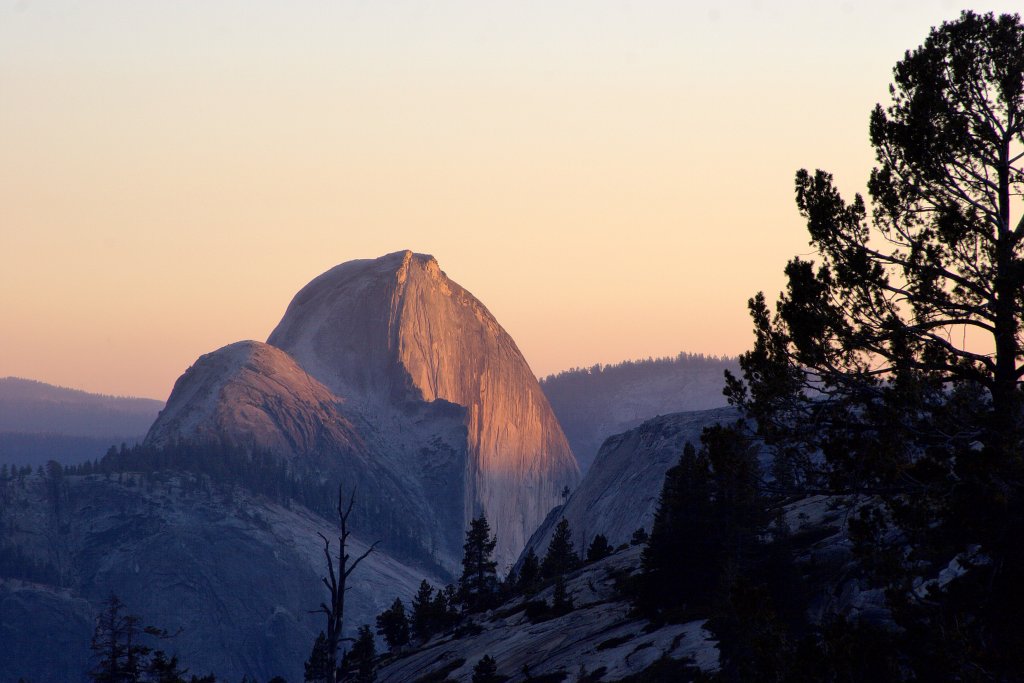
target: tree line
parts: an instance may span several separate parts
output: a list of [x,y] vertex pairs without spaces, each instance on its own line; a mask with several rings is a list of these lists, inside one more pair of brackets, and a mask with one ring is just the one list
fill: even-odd
[[[375,631],[370,624],[360,625],[354,644],[344,654],[339,664],[332,664],[328,639],[323,632],[318,635],[309,658],[305,664],[305,680],[309,683],[344,681],[355,683],[369,683],[375,679],[375,669],[381,661],[375,642],[374,633],[382,639],[387,648],[387,654],[396,655],[413,646],[423,646],[438,634],[451,633],[457,637],[473,634],[472,617],[521,596],[530,597],[546,587],[554,586],[551,601],[528,600],[524,606],[527,616],[533,621],[555,618],[574,610],[573,600],[566,587],[565,576],[587,563],[597,562],[615,552],[602,534],[595,536],[587,551],[585,561],[575,550],[568,520],[562,519],[558,524],[542,560],[530,548],[517,571],[513,570],[502,580],[497,575],[497,564],[493,557],[496,541],[485,515],[481,514],[472,520],[466,532],[461,575],[456,583],[436,588],[424,579],[408,608],[401,598],[397,596],[391,606],[375,617]],[[486,654],[474,667],[473,681],[480,683],[496,683],[507,679],[497,673],[497,661]],[[331,678],[332,666],[336,666],[335,678]]]
[[[717,680],[802,681],[1013,681],[1024,673],[1024,549],[1024,407],[1020,387],[1024,371],[1024,217],[1018,215],[1024,195],[1024,28],[1018,15],[965,13],[936,27],[894,67],[890,104],[873,109],[868,132],[878,161],[867,183],[870,205],[860,194],[846,200],[828,171],[797,171],[794,186],[797,209],[807,224],[814,258],[796,257],[785,266],[786,286],[772,307],[763,292],[749,299],[755,345],[740,358],[740,375],[727,374],[726,395],[756,429],[732,426],[706,432],[700,449],[689,447],[666,480],[637,591],[637,607],[658,620],[710,615],[723,661]],[[873,621],[835,610],[809,621],[805,577],[815,569],[794,562],[793,541],[780,517],[787,501],[819,493],[849,512],[850,578],[882,594],[884,616]],[[773,456],[771,471],[761,472],[754,454],[762,448]],[[689,562],[671,561],[686,551]]]

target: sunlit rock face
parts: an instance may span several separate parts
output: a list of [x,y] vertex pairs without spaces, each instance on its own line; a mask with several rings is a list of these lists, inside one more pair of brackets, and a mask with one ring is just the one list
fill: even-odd
[[167,404],[149,431],[146,442],[152,445],[164,445],[176,439],[195,440],[218,437],[243,445],[251,443],[291,457],[307,455],[324,450],[365,453],[365,446],[349,421],[337,409],[342,400],[300,368],[288,354],[272,346],[254,341],[242,341],[202,356],[178,379]]
[[147,437],[148,445],[217,439],[274,452],[288,458],[294,468],[360,485],[363,501],[375,518],[374,529],[388,532],[386,540],[454,572],[458,570],[464,529],[474,515],[485,512],[498,539],[496,554],[501,569],[507,568],[552,507],[562,502],[561,491],[576,484],[580,474],[569,445],[537,381],[515,343],[480,302],[442,272],[434,258],[405,251],[375,259],[347,262],[316,278],[298,293],[266,343],[243,341],[202,356],[183,374]]
[[296,295],[267,343],[286,351],[306,371],[338,396],[343,396],[364,421],[378,425],[389,422],[401,427],[400,417],[422,403],[447,402],[461,407],[468,459],[462,475],[464,486],[462,526],[475,514],[484,510],[498,538],[496,554],[501,567],[510,564],[549,510],[561,501],[562,488],[576,484],[580,473],[568,443],[536,379],[516,345],[482,303],[444,274],[433,257],[404,251],[379,258],[343,263],[312,281]]

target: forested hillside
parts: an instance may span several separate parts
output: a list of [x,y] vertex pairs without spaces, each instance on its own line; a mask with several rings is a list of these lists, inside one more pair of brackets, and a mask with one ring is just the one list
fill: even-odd
[[125,442],[131,445],[142,438],[162,407],[164,402],[153,399],[109,396],[56,386],[33,380],[11,377],[0,378],[0,463],[39,466],[52,459],[68,464],[76,464],[101,457],[110,446]]
[[726,368],[735,371],[738,367],[735,359],[697,354],[681,353],[674,357],[628,361],[612,365],[597,365],[587,368],[575,368],[542,378],[541,386],[558,418],[583,471],[589,469],[602,443],[607,437],[630,429],[655,416],[686,411],[702,410],[725,406],[726,401],[722,393]]

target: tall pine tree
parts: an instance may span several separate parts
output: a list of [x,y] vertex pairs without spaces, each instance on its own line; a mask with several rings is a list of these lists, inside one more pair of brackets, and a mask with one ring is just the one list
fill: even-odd
[[315,641],[309,658],[304,664],[304,682],[309,683],[326,683],[334,679],[333,664],[329,655],[327,641],[324,632],[320,631]]
[[365,624],[358,628],[357,638],[351,649],[343,656],[341,668],[343,681],[347,683],[373,683],[376,679],[375,663],[376,651],[374,636],[369,624]]
[[400,598],[396,598],[391,607],[376,617],[377,633],[383,637],[389,648],[396,649],[409,643],[410,635],[409,623],[404,605]]
[[572,539],[572,533],[568,522],[564,517],[556,527],[541,566],[541,576],[546,579],[555,578],[575,569],[580,565],[580,560],[575,551]]
[[492,535],[485,515],[481,514],[478,518],[473,519],[467,532],[462,563],[463,570],[459,583],[459,597],[468,612],[482,611],[490,607],[497,588],[496,561],[492,558],[497,539]]
[[438,618],[435,610],[434,589],[427,581],[423,580],[412,602],[411,632],[413,637],[423,642],[427,641],[438,628]]

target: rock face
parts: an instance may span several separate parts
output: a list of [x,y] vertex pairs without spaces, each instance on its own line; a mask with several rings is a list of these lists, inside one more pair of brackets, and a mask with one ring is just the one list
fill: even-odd
[[460,410],[448,404],[426,405],[404,412],[401,433],[417,435],[414,446],[397,439],[381,440],[380,429],[392,429],[393,425],[368,424],[353,411],[353,419],[361,421],[359,430],[347,416],[345,402],[298,366],[286,352],[261,342],[249,341],[229,345],[198,359],[177,381],[166,406],[150,430],[145,443],[159,448],[179,441],[194,442],[221,440],[241,447],[258,448],[287,460],[292,474],[342,483],[346,490],[357,489],[362,532],[380,539],[390,550],[408,558],[436,562],[453,571],[461,555],[462,479],[466,458]]
[[341,400],[300,368],[288,354],[274,347],[256,341],[244,341],[227,346],[199,358],[176,382],[169,401],[149,431],[145,442],[152,445],[165,445],[177,439],[194,440],[221,438],[244,445],[258,445],[289,457],[308,457],[322,451],[347,452],[365,457],[365,446],[351,424],[338,410]]
[[567,437],[584,474],[588,471],[605,439],[633,428],[655,416],[725,407],[728,402],[723,394],[725,369],[740,374],[736,359],[680,354],[676,357],[625,362],[615,365],[580,368],[559,373],[542,379],[541,385]]
[[302,368],[339,396],[344,396],[357,420],[374,427],[382,442],[388,443],[396,431],[404,431],[407,413],[440,401],[462,407],[468,461],[462,476],[462,528],[480,511],[485,512],[498,538],[496,554],[500,566],[508,566],[521,550],[528,536],[559,501],[562,488],[576,484],[579,474],[571,449],[531,370],[511,338],[477,299],[446,276],[432,257],[405,251],[375,259],[344,263],[313,280],[297,294],[267,343],[288,352]]
[[584,553],[595,535],[604,534],[613,546],[628,542],[636,529],[641,527],[650,532],[666,472],[677,463],[687,441],[699,447],[701,434],[704,428],[713,424],[733,422],[740,416],[731,407],[711,410],[679,413],[656,417],[635,428],[607,439],[602,446],[594,463],[578,487],[563,506],[552,511],[527,543],[540,557],[544,556],[555,527],[563,517],[569,522],[577,552]]
[[[218,680],[237,681],[245,674],[263,681],[280,674],[290,681],[302,680],[302,666],[324,617],[309,613],[324,599],[322,545],[317,532],[336,539],[337,529],[326,520],[299,506],[284,508],[230,486],[214,485],[189,475],[158,474],[147,477],[66,476],[56,480],[48,475],[0,482],[1,558],[12,545],[19,550],[18,560],[6,555],[6,577],[0,577],[0,681],[35,680],[86,681],[89,664],[89,641],[101,602],[113,591],[142,622],[182,633],[159,647],[178,653],[193,673],[216,672]],[[352,590],[346,603],[346,630],[352,633],[359,624],[368,623],[398,595],[407,603],[423,577],[438,583],[440,578],[420,568],[411,568],[382,550],[372,554],[351,576]],[[357,554],[366,547],[363,539],[352,537],[349,551]],[[32,581],[13,577],[20,573]]]
[[446,276],[432,257],[404,251],[379,258],[343,263],[313,280],[297,294],[266,344],[250,341],[233,344],[200,358],[178,381],[145,441],[154,447],[179,441],[218,439],[271,451],[288,459],[293,469],[357,484],[376,517],[397,521],[373,528],[393,534],[398,523],[404,544],[419,543],[421,556],[454,572],[458,571],[464,530],[472,517],[484,511],[497,537],[496,558],[502,571],[513,563],[529,536],[561,498],[562,489],[575,486],[580,474],[570,447],[533,373],[511,338],[478,300]]
[[[614,681],[629,676],[642,677],[646,668],[663,657],[678,659],[692,658],[692,665],[708,673],[719,669],[719,652],[702,619],[683,624],[652,625],[633,616],[630,602],[616,590],[616,583],[637,570],[639,563],[640,548],[630,548],[565,576],[565,588],[575,607],[572,612],[532,624],[526,613],[526,599],[518,597],[492,611],[474,618],[472,627],[463,627],[464,635],[450,633],[434,637],[418,649],[385,659],[377,672],[379,683],[403,683],[420,680],[471,682],[474,665],[487,654],[496,660],[498,673],[514,681],[524,681],[523,667],[528,665],[530,676],[538,680],[577,681],[584,670],[595,676],[584,679]],[[554,588],[549,587],[528,598],[552,604]]]

